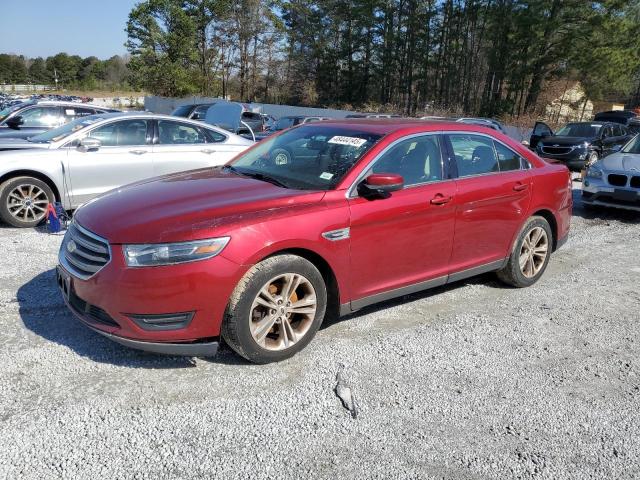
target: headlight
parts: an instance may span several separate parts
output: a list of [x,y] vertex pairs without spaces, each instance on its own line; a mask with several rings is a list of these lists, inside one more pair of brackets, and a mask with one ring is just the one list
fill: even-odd
[[603,171],[598,167],[594,165],[595,166],[592,166],[588,167],[587,171],[586,176],[592,178],[602,178],[603,176]]
[[140,244],[124,245],[123,250],[126,264],[131,267],[158,266],[189,262],[211,258],[217,255],[222,251],[229,241],[231,237],[220,237],[211,239],[186,242],[157,244]]

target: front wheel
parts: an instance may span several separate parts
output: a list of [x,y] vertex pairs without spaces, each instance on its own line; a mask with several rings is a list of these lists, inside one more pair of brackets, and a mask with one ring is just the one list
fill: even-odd
[[252,267],[239,282],[230,299],[222,328],[222,336],[230,347],[249,361],[257,363],[268,363],[283,360],[294,355],[305,347],[315,335],[324,317],[327,303],[327,291],[322,275],[314,265],[305,259],[294,255],[285,254],[268,258]]
[[498,277],[507,284],[520,288],[532,285],[541,277],[547,267],[553,245],[551,229],[546,219],[535,215],[529,219],[520,232],[506,266],[498,272]]
[[47,184],[41,180],[31,177],[17,177],[5,181],[0,187],[0,218],[6,223],[14,227],[23,228],[34,227],[45,219],[48,204],[55,202],[55,197],[53,192]]

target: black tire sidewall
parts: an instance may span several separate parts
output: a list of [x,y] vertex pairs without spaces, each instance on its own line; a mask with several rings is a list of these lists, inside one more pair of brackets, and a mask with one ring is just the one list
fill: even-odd
[[52,190],[48,184],[41,180],[33,177],[22,176],[13,178],[6,181],[0,186],[0,219],[5,223],[13,227],[20,228],[32,228],[45,221],[47,215],[42,219],[36,221],[26,222],[21,222],[11,215],[7,208],[7,198],[10,191],[18,185],[30,183],[42,189],[48,197],[49,203],[55,202],[55,196]]
[[[511,275],[516,284],[515,286],[522,287],[530,286],[537,282],[545,272],[550,259],[553,246],[553,235],[548,221],[542,217],[531,217],[527,222],[521,231],[516,242],[509,261],[509,267],[511,270]],[[528,235],[532,229],[538,227],[542,227],[546,232],[548,240],[548,251],[543,265],[539,272],[532,278],[525,277],[520,268],[519,260],[523,241],[526,235]]]
[[[289,255],[271,258],[277,260],[272,266],[258,271],[252,276],[251,280],[240,294],[238,301],[226,320],[235,322],[235,339],[240,345],[242,351],[238,352],[250,361],[257,363],[269,363],[283,360],[294,355],[308,345],[315,335],[319,328],[325,315],[327,302],[327,292],[324,280],[321,274],[313,264],[303,258]],[[251,306],[260,289],[270,280],[274,277],[285,273],[294,273],[301,274],[309,280],[315,289],[317,304],[316,315],[310,328],[303,338],[294,345],[286,350],[274,351],[264,349],[256,343],[250,331],[249,323]]]

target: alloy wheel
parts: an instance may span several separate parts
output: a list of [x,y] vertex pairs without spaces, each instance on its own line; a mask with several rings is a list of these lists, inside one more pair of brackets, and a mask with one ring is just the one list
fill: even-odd
[[18,220],[22,222],[31,222],[43,219],[46,213],[47,206],[50,201],[45,191],[36,185],[30,184],[22,184],[13,188],[9,193],[6,200],[6,206],[9,213]]
[[522,242],[519,260],[519,264],[522,274],[527,278],[533,278],[538,274],[544,265],[549,251],[549,245],[548,236],[545,230],[540,227],[536,227],[526,234]]
[[316,292],[310,281],[302,275],[295,273],[284,273],[273,278],[262,287],[252,303],[250,314],[250,329],[252,337],[259,346],[267,350],[283,350],[291,347],[304,337],[312,325],[316,314],[317,306]]

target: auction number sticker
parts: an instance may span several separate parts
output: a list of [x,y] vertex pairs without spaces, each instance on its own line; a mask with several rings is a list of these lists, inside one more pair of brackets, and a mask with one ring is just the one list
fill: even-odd
[[328,140],[328,143],[333,144],[352,146],[358,148],[364,144],[365,144],[367,140],[355,137],[341,136],[335,136]]
[[320,176],[320,178],[326,180],[330,180],[333,178],[333,174],[329,172],[323,172]]

